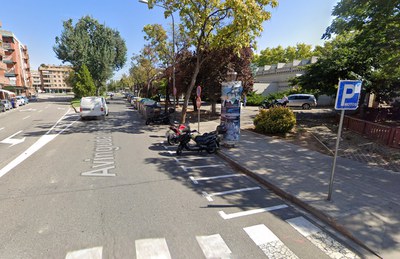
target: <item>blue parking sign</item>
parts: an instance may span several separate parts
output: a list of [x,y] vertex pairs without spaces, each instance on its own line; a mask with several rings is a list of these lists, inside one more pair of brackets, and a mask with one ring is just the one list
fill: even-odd
[[336,98],[335,107],[336,110],[355,110],[357,109],[360,96],[362,82],[359,80],[340,80],[338,85],[338,89]]

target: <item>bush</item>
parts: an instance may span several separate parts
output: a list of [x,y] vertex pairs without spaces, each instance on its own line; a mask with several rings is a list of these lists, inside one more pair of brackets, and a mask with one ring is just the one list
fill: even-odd
[[263,95],[255,93],[256,92],[251,92],[246,96],[247,100],[246,105],[249,106],[260,106],[264,100],[266,98]]
[[275,107],[267,110],[263,109],[259,112],[254,119],[255,131],[261,133],[266,134],[287,133],[291,131],[296,124],[296,119],[294,113],[289,109],[285,107]]

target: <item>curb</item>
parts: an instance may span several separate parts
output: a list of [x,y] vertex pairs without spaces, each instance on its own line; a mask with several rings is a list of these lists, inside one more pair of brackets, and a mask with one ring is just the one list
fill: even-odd
[[283,190],[254,172],[239,164],[234,160],[227,155],[221,150],[217,154],[218,156],[227,162],[236,169],[244,173],[258,182],[271,190],[276,194],[284,199],[289,201],[300,207],[320,220],[331,227],[336,231],[340,233],[344,236],[348,238],[356,244],[376,256],[382,259],[382,257],[373,250],[364,244],[358,239],[353,236],[350,232],[346,230],[344,226],[338,223],[337,223],[335,219],[301,200],[295,196]]

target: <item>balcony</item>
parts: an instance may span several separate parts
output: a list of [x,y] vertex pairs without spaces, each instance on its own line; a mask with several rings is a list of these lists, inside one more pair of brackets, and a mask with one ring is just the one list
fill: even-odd
[[4,50],[10,50],[14,51],[14,48],[12,44],[10,43],[3,43],[3,46]]
[[5,77],[15,77],[19,74],[13,69],[9,70],[6,70],[5,73]]
[[4,57],[3,60],[4,63],[7,64],[14,64],[17,62],[15,61],[14,61],[10,58]]

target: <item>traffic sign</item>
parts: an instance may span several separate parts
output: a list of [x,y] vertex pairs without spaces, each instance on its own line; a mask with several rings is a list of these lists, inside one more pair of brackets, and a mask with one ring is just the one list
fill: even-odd
[[336,110],[355,110],[357,109],[360,96],[362,82],[359,80],[340,80],[338,85],[338,89],[336,98],[335,107]]
[[201,86],[197,86],[196,91],[197,97],[200,97],[201,95],[201,89],[202,91]]
[[199,97],[197,97],[196,101],[196,105],[198,109],[201,107],[201,98]]

